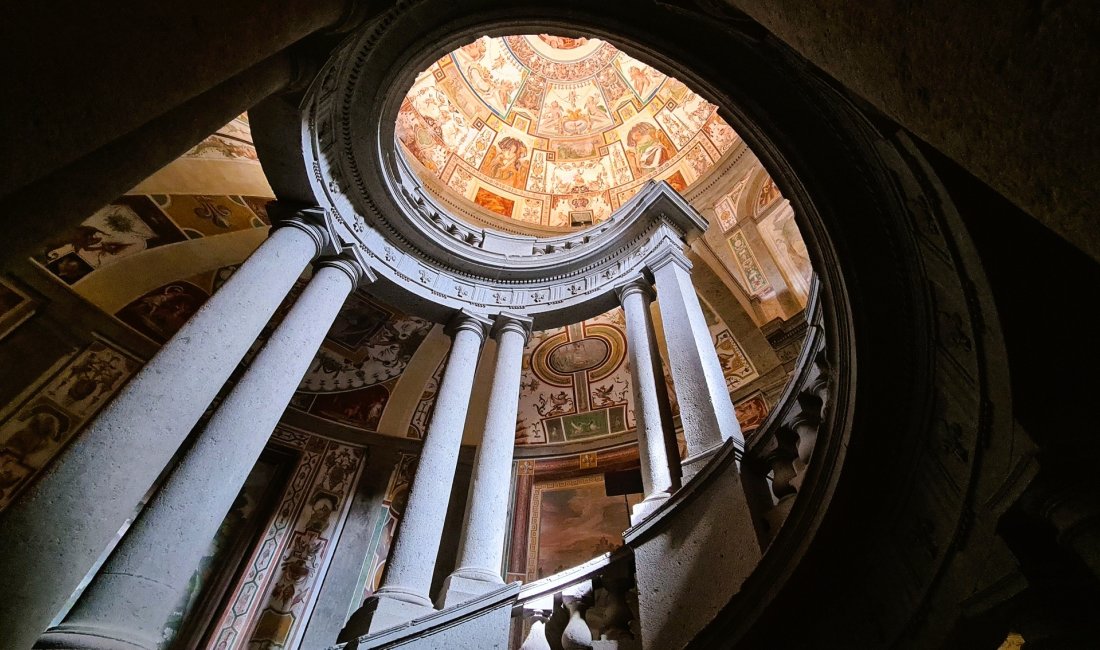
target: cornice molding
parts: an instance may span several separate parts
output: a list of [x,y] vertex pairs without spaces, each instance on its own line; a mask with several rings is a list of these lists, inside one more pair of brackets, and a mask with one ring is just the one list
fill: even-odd
[[[542,237],[515,234],[472,225],[448,211],[422,183],[393,140],[393,123],[399,103],[386,101],[367,116],[362,98],[377,91],[362,85],[378,71],[374,55],[385,26],[347,39],[334,53],[302,102],[304,156],[316,202],[323,208],[331,238],[384,281],[375,288],[387,298],[412,306],[412,313],[444,323],[455,310],[466,309],[489,317],[506,312],[530,318],[537,329],[585,320],[619,304],[613,290],[626,278],[640,274],[654,264],[653,251],[677,250],[682,260],[685,242],[703,234],[708,222],[665,182],[650,182],[608,220],[582,231]],[[377,128],[362,130],[368,118],[376,120]]]

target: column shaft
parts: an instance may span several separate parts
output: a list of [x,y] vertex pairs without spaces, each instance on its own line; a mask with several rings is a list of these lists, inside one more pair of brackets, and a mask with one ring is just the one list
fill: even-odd
[[476,453],[457,567],[447,580],[440,597],[443,606],[449,607],[503,584],[500,574],[508,519],[511,473],[524,347],[530,332],[531,319],[506,315],[497,316],[495,335],[499,343],[482,441]]
[[426,434],[406,506],[391,550],[383,583],[378,592],[379,597],[392,596],[399,600],[430,607],[429,592],[457,462],[476,367],[487,324],[483,319],[463,314],[455,324],[454,340],[437,398],[433,417]]
[[641,279],[625,286],[618,290],[625,316],[627,352],[633,372],[633,385],[634,407],[641,469],[645,501],[637,507],[632,515],[633,524],[642,518],[668,497],[672,484],[666,445],[666,436],[657,389],[657,380],[664,381],[663,376],[656,375],[655,348],[650,346],[654,338],[649,306],[652,289]]
[[278,228],[122,390],[119,394],[3,515],[0,526],[0,589],[6,596],[0,600],[0,647],[29,648],[76,588],[169,461],[260,332],[310,259],[317,254],[325,238],[322,230],[314,225]]
[[64,639],[68,648],[99,647],[94,643],[80,643],[86,634],[115,641],[122,647],[157,649],[170,613],[187,594],[188,583],[265,446],[321,343],[359,277],[355,263],[339,259],[331,264],[322,264],[276,330],[152,500],[62,624],[47,634],[51,641]]
[[655,278],[668,354],[689,455],[696,456],[715,449],[732,437],[742,449],[744,442],[713,341],[691,280],[690,263],[680,251],[670,250],[659,260],[650,264]]
[[669,466],[672,491],[678,490],[682,485],[682,472],[679,442],[676,435],[674,418],[668,388],[665,379],[664,363],[660,354],[652,313],[652,302],[647,309],[649,347],[661,426],[664,436],[666,455]]

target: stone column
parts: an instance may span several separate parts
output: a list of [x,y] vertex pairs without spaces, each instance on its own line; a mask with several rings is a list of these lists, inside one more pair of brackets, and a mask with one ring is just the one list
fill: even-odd
[[666,445],[666,434],[658,397],[658,381],[665,381],[659,373],[656,348],[650,344],[654,339],[653,328],[650,316],[650,305],[653,295],[652,286],[643,278],[639,277],[616,289],[625,314],[627,353],[633,372],[634,409],[643,487],[646,498],[634,507],[631,516],[631,523],[636,524],[666,500],[673,485]]
[[450,324],[453,342],[436,400],[433,417],[426,433],[404,513],[397,530],[380,588],[349,621],[340,637],[341,641],[386,629],[433,611],[429,593],[454,476],[479,353],[491,322],[484,317],[461,311]]
[[38,480],[0,517],[0,622],[0,647],[29,648],[77,587],[176,452],[306,266],[328,242],[324,227],[297,217],[279,227],[119,393],[74,441],[49,465]]
[[162,641],[162,633],[173,610],[187,595],[188,583],[277,424],[343,304],[363,276],[362,267],[352,259],[336,258],[320,262],[314,275],[299,298],[177,466],[146,507],[65,620],[41,639],[39,647],[96,650],[109,638],[112,647],[155,650]]
[[654,274],[671,369],[689,456],[684,462],[685,479],[694,474],[705,459],[728,439],[733,438],[737,446],[743,450],[744,441],[715,348],[691,279],[691,263],[679,248],[666,243],[648,260],[648,266]]
[[503,585],[501,570],[508,518],[511,474],[521,377],[523,351],[531,332],[532,322],[529,318],[508,314],[500,314],[495,319],[493,335],[499,343],[482,440],[476,454],[456,570],[446,580],[438,600],[443,607],[450,607]]

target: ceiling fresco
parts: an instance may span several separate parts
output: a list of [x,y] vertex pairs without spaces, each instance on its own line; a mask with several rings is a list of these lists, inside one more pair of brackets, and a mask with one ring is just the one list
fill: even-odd
[[360,429],[375,431],[395,385],[433,325],[427,320],[407,315],[368,299],[362,291],[351,295],[338,316],[300,385],[292,403],[292,408]]
[[717,114],[717,108],[680,83],[601,40],[540,35],[483,37],[444,56],[419,75],[401,105],[396,125],[397,139],[419,172],[438,179],[438,186],[514,223],[565,229],[581,228],[606,219],[650,179],[664,179],[681,192],[706,173],[739,138]]

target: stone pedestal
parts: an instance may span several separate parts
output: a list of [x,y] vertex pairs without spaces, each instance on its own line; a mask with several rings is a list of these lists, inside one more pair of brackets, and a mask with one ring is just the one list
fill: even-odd
[[439,599],[441,607],[450,607],[504,585],[500,575],[509,506],[509,491],[524,347],[530,334],[532,322],[527,318],[502,313],[496,318],[493,334],[499,342],[483,437],[476,454],[459,554],[458,567],[445,581]]
[[0,535],[0,590],[5,596],[0,601],[0,647],[29,648],[77,587],[159,475],[237,365],[310,260],[325,247],[328,238],[322,227],[297,219],[286,227],[278,228],[119,393],[74,441],[44,470],[38,481],[4,512]]
[[392,628],[412,620],[432,613],[436,611],[430,604],[424,605],[418,594],[409,594],[414,598],[410,600],[401,599],[399,591],[391,588],[385,597],[369,597],[364,605],[350,617],[339,640],[346,641],[359,636]]
[[121,646],[155,650],[163,640],[162,633],[173,610],[186,596],[189,582],[308,367],[339,310],[362,275],[356,262],[339,259],[321,263],[309,284],[190,449],[163,484],[62,624],[48,631],[42,641],[46,647],[99,649],[106,638]]
[[[729,464],[711,469],[681,489],[697,492],[673,510],[660,513],[632,529],[626,542],[634,551],[642,647],[648,650],[685,647],[704,626],[714,619],[758,564],[761,556],[746,499],[732,457],[724,456],[717,462]],[[723,455],[732,450],[723,448]]]

